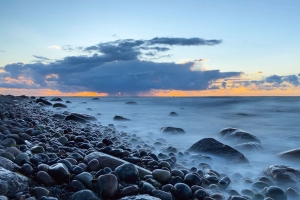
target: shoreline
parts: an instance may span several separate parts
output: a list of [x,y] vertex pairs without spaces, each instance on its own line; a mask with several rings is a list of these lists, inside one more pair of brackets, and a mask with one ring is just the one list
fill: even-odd
[[[35,103],[37,99],[21,96],[17,97],[9,95],[0,97],[1,107],[1,114],[0,135],[1,139],[0,148],[1,169],[5,168],[8,172],[0,169],[0,173],[5,174],[9,177],[16,178],[15,182],[7,188],[0,186],[0,192],[11,199],[86,199],[125,199],[129,196],[136,195],[136,199],[146,194],[163,199],[213,199],[220,200],[231,199],[237,196],[245,199],[249,197],[263,200],[274,182],[270,177],[262,176],[264,179],[250,180],[234,180],[228,175],[216,172],[206,162],[190,169],[183,167],[180,171],[177,162],[182,154],[171,148],[166,156],[158,155],[151,152],[151,145],[146,149],[142,150],[146,142],[134,140],[134,136],[117,130],[113,125],[104,126],[97,124],[92,116],[79,114],[68,118],[72,120],[64,120],[72,114],[66,112],[62,115],[44,108],[46,102]],[[281,200],[288,196],[293,200],[292,190],[296,190],[294,196],[298,198],[297,193],[298,188],[287,189],[283,188],[283,196]],[[230,186],[236,185],[235,181],[240,181],[249,191],[239,192]],[[141,149],[134,149],[132,143],[140,143]],[[23,189],[10,188],[19,185]],[[61,101],[47,101],[53,103],[61,103]],[[274,188],[280,193],[280,188]],[[157,199],[149,196],[149,199]],[[256,182],[265,182],[260,184]]]

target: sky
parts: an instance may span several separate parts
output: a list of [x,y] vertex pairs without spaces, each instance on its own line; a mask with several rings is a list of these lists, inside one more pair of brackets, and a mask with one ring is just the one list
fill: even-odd
[[299,13],[300,1],[296,0],[281,1],[277,0],[265,0],[259,1],[243,0],[239,1],[231,0],[216,0],[212,1],[194,0],[178,1],[180,0],[125,1],[118,0],[112,1],[72,1],[0,0],[0,94],[46,96],[114,96],[118,95],[139,96],[300,96],[300,38]]

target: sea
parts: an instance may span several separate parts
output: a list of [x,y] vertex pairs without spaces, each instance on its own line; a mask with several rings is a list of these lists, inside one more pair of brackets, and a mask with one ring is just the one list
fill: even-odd
[[[271,165],[276,164],[288,165],[296,168],[300,168],[300,163],[292,160],[288,161],[279,159],[276,155],[281,152],[297,148],[300,148],[300,97],[185,97],[181,98],[177,97],[100,97],[96,100],[92,97],[60,97],[65,101],[71,101],[67,108],[58,110],[51,108],[58,112],[67,111],[91,115],[97,118],[97,123],[106,126],[113,123],[117,130],[139,137],[151,145],[161,137],[167,142],[167,146],[176,147],[179,151],[184,152],[194,143],[204,138],[214,138],[223,143],[232,146],[231,142],[223,139],[219,134],[222,129],[229,127],[237,128],[252,134],[259,138],[263,149],[260,151],[243,151],[244,155],[248,158],[250,162],[252,173],[258,174],[264,169]],[[167,134],[162,132],[160,128],[169,126],[185,129],[186,134]],[[112,119],[117,115],[130,119],[130,121],[116,121]],[[176,112],[179,116],[170,116],[170,112]],[[162,149],[156,148],[154,153],[159,153]],[[214,162],[212,165],[220,166],[220,163]],[[125,104],[130,101],[137,103],[135,104]],[[242,166],[239,171],[243,170]]]

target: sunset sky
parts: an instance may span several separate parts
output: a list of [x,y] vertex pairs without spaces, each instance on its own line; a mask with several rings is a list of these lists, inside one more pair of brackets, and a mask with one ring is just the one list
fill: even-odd
[[299,24],[300,14],[300,0],[267,0],[257,1],[247,0],[181,1],[177,0],[127,1],[102,1],[94,0],[82,1],[66,0],[62,1],[12,0],[0,0],[0,94],[6,94],[43,96],[47,95],[106,96],[124,95],[143,96],[219,96],[300,95],[300,28]]

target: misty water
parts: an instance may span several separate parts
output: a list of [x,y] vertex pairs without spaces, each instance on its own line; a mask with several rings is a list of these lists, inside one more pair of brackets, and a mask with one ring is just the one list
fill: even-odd
[[[126,97],[105,97],[94,100],[90,97],[83,98],[67,97],[63,97],[64,101],[68,100],[72,102],[66,109],[56,110],[56,112],[68,111],[87,114],[95,116],[98,122],[105,126],[109,124],[114,124],[117,130],[131,134],[135,134],[150,145],[153,145],[157,138],[164,138],[168,144],[167,146],[174,146],[183,152],[189,148],[192,144],[203,138],[210,137],[214,138],[227,145],[234,146],[227,140],[223,140],[219,135],[220,130],[227,127],[232,127],[241,129],[254,135],[260,139],[263,149],[261,152],[255,151],[241,151],[249,160],[252,168],[248,169],[235,165],[234,170],[243,174],[251,174],[256,175],[267,167],[273,164],[285,164],[299,169],[299,162],[288,161],[280,159],[274,156],[280,152],[300,147],[300,97],[217,97],[187,98],[180,98]],[[160,127],[171,126],[183,128],[187,134],[179,135],[168,134],[160,132]],[[113,121],[114,115],[120,115],[132,121]],[[213,166],[221,170],[225,166],[214,159]],[[124,104],[129,101],[136,101],[136,105]],[[179,116],[170,116],[169,113],[175,111]],[[292,136],[299,136],[299,138],[287,139]],[[160,149],[156,147],[155,153],[159,153]]]

